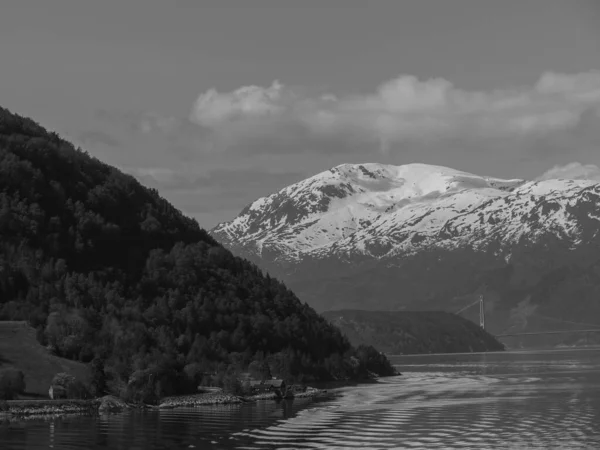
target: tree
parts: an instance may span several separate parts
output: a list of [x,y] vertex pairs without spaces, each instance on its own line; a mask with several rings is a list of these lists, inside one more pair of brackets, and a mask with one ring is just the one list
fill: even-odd
[[255,360],[249,364],[248,369],[251,377],[257,380],[264,380],[271,379],[272,377],[269,366],[266,360],[261,361]]
[[26,387],[23,371],[12,368],[0,370],[0,399],[7,400],[11,400],[15,398],[15,396],[24,392]]
[[104,370],[104,366],[105,362],[102,358],[97,357],[92,360],[90,364],[91,372],[91,391],[94,396],[99,397],[105,394],[106,388],[106,374]]
[[90,395],[88,391],[82,382],[72,375],[64,372],[56,374],[53,378],[51,385],[60,387],[64,389],[68,398],[77,399],[81,399],[88,398]]

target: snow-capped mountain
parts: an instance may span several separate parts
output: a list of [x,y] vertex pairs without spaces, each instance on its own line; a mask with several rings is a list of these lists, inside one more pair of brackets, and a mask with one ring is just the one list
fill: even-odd
[[599,229],[600,216],[591,212],[581,221],[575,206],[600,194],[600,184],[592,181],[556,180],[539,181],[507,180],[479,176],[444,167],[421,164],[397,166],[376,164],[344,165],[339,166],[287,187],[276,193],[257,200],[242,211],[233,221],[219,225],[213,231],[214,236],[229,246],[260,257],[268,255],[271,259],[290,262],[309,256],[313,258],[335,255],[341,258],[363,257],[372,258],[392,258],[432,247],[451,248],[466,245],[484,249],[493,243],[507,248],[523,238],[534,241],[550,233],[577,245]]
[[[347,308],[373,310],[422,309],[462,310],[482,293],[486,295],[486,326],[493,332],[571,329],[581,323],[600,322],[600,183],[586,180],[505,180],[480,176],[444,167],[420,164],[397,166],[374,164],[344,165],[335,167],[253,202],[232,221],[218,225],[211,233],[227,247],[283,280],[302,299],[320,311]],[[461,313],[478,322],[477,309]]]

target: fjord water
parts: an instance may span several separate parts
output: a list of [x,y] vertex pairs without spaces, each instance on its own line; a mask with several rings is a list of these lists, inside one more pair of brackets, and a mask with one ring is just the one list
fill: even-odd
[[285,401],[158,411],[133,412],[99,417],[74,417],[27,421],[0,425],[0,446],[3,450],[22,449],[239,449],[296,449],[307,448],[330,449],[355,448],[386,449],[456,449],[517,448],[564,449],[575,448],[600,449],[600,349],[441,355],[400,356],[391,358],[404,375],[387,379],[379,383],[342,388],[336,391],[340,395],[326,401],[299,399]]

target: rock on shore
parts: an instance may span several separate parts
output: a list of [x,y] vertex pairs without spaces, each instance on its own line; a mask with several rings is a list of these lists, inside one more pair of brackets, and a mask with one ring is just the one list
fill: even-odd
[[[235,404],[254,401],[265,400],[274,400],[278,398],[275,392],[267,392],[249,396],[239,397],[231,394],[219,393],[205,393],[182,396],[175,396],[164,398],[159,405],[159,408],[193,407],[197,406],[223,404]],[[319,397],[327,394],[328,391],[309,387],[304,392],[296,392],[294,395],[295,398],[304,398]]]
[[192,407],[206,405],[243,403],[239,397],[229,394],[222,393],[207,393],[179,396],[167,397],[163,399],[159,405],[159,408]]
[[103,413],[115,413],[120,412],[129,407],[124,401],[114,396],[108,395],[97,400],[98,404],[98,412],[102,414]]
[[130,407],[128,404],[116,397],[109,395],[100,398],[87,400],[70,399],[60,400],[39,399],[41,400],[12,400],[3,402],[0,411],[0,416],[13,417],[52,416],[58,416],[72,414],[78,414],[113,413],[120,412]]
[[14,400],[12,401],[6,401],[7,410],[3,413],[8,416],[18,417],[27,416],[64,415],[69,414],[85,414],[94,413],[97,409],[97,405],[91,400]]
[[296,393],[294,395],[295,398],[304,398],[321,397],[329,394],[327,390],[318,389],[311,387],[307,387],[305,391]]

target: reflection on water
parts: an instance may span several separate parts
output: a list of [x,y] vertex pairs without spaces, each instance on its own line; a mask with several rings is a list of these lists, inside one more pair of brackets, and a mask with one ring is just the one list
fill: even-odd
[[308,399],[150,412],[134,412],[97,418],[77,417],[36,421],[0,426],[0,448],[5,449],[126,449],[243,448],[247,449],[354,448],[466,449],[499,448],[513,449],[524,448],[577,448],[600,449],[600,350],[580,351],[526,352],[500,354],[407,356],[392,358],[405,375],[387,379],[381,383],[340,389],[340,396],[325,402],[314,402]]

